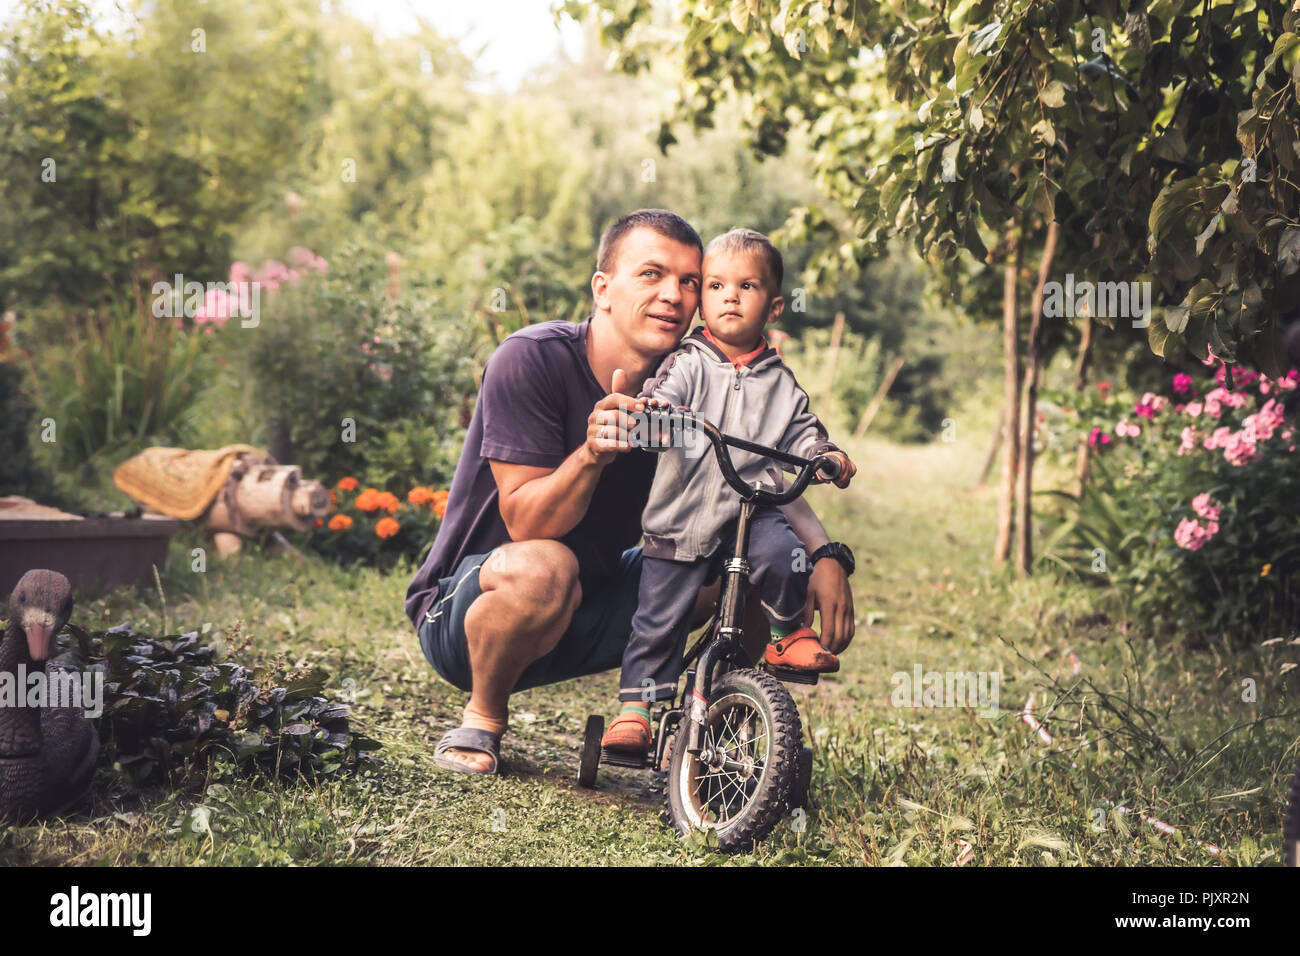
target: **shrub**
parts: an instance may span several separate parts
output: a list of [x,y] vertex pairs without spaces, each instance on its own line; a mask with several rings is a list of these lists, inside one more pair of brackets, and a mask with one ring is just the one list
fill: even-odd
[[1135,609],[1155,625],[1203,636],[1226,632],[1239,638],[1257,638],[1264,629],[1293,625],[1300,602],[1300,471],[1295,432],[1283,403],[1297,390],[1298,373],[1277,380],[1238,371],[1234,390],[1227,389],[1222,366],[1215,381],[1197,381],[1185,373],[1174,376],[1168,395],[1119,393],[1106,383],[1082,402],[1074,396],[1055,396],[1060,404],[1072,403],[1062,418],[1070,439],[1061,444],[1069,449],[1083,435],[1092,447],[1091,469],[1086,490],[1051,534],[1043,559],[1092,581],[1113,585],[1131,594]]
[[[287,433],[294,461],[308,476],[352,474],[382,489],[396,492],[430,480],[447,480],[454,468],[462,433],[462,397],[474,394],[474,334],[458,317],[442,314],[437,298],[408,284],[402,297],[390,304],[381,283],[360,274],[366,265],[363,252],[352,247],[338,257],[346,268],[286,282],[263,297],[262,317],[257,328],[229,328],[225,334],[253,381],[257,402],[269,426],[273,421]],[[263,263],[263,275],[279,264]]]

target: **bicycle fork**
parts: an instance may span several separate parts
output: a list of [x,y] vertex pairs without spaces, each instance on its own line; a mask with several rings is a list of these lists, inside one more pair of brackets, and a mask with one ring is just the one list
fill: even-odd
[[750,570],[747,558],[751,519],[754,508],[752,501],[742,499],[736,534],[734,555],[726,561],[723,573],[716,638],[707,643],[696,666],[688,712],[689,718],[688,753],[697,754],[703,749],[707,711],[711,698],[711,685],[717,664],[732,657],[737,650],[743,651],[743,624]]

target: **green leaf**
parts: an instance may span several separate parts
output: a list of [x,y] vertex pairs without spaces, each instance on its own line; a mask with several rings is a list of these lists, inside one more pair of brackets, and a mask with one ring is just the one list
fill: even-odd
[[1300,227],[1292,226],[1284,230],[1279,238],[1277,254],[1277,264],[1279,272],[1284,276],[1290,276],[1300,268]]
[[1043,89],[1039,96],[1040,101],[1046,106],[1050,108],[1059,108],[1065,105],[1065,88],[1063,83],[1058,80],[1053,80]]

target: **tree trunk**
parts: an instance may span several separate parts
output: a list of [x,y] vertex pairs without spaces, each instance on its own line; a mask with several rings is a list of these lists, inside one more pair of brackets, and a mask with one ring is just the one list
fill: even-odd
[[1003,468],[999,499],[997,533],[994,558],[996,564],[1001,565],[1009,558],[1013,525],[1014,495],[1018,461],[1018,446],[1013,436],[1019,393],[1018,318],[1017,287],[1022,254],[1016,219],[1009,219],[1006,228],[1006,262],[1004,270],[1003,329],[1004,391],[1003,423],[1006,430],[1003,445]]
[[291,428],[288,422],[278,418],[272,418],[268,423],[267,450],[270,456],[275,459],[277,463],[283,465],[292,464],[292,443]]
[[1054,220],[1049,224],[1036,284],[1031,301],[1031,317],[1026,349],[1026,363],[1020,413],[1019,445],[1018,510],[1016,533],[1016,562],[1018,575],[1025,576],[1031,573],[1033,560],[1032,527],[1032,482],[1034,459],[1033,441],[1036,421],[1036,399],[1040,368],[1039,353],[1044,287],[1050,273],[1059,236],[1059,224]]
[[[1075,387],[1081,398],[1085,389],[1092,359],[1094,324],[1092,316],[1085,316],[1075,375]],[[1074,493],[1077,498],[1082,496],[1090,463],[1090,447],[1085,437],[1080,439],[1076,459]]]

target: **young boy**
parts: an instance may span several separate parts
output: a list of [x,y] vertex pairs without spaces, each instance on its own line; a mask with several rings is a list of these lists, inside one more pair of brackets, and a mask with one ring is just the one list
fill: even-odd
[[[831,443],[789,368],[763,338],[763,328],[782,314],[783,257],[765,235],[737,228],[712,240],[705,250],[700,308],[705,325],[689,334],[646,383],[639,397],[687,407],[725,433],[809,459],[823,453],[842,459],[838,487],[846,487],[855,470],[847,455]],[[733,550],[740,500],[722,476],[710,446],[670,449],[661,452],[650,497],[643,514],[643,559],[637,608],[624,657],[619,697],[622,707],[601,741],[604,747],[625,752],[646,753],[651,742],[650,703],[675,696],[693,604],[700,588]],[[780,509],[761,507],[753,513],[749,553],[750,579],[771,625],[771,641],[764,655],[767,662],[811,673],[833,672],[840,666],[837,658],[822,647],[815,631],[798,625],[806,604],[807,573],[793,570],[800,543]],[[740,477],[752,484],[767,477],[773,462],[758,455],[731,447],[730,452]]]

